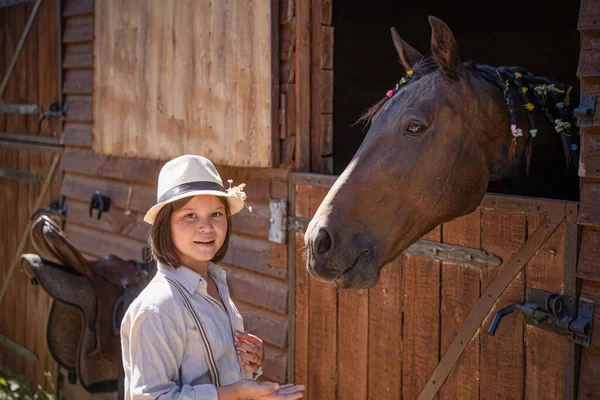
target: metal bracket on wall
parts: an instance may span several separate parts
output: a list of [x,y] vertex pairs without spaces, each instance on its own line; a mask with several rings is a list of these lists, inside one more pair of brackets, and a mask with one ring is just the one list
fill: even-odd
[[522,313],[525,317],[527,324],[531,325],[550,331],[559,335],[571,338],[578,344],[588,347],[590,347],[592,337],[594,310],[594,302],[580,298],[578,306],[577,315],[570,315],[565,312],[566,308],[566,302],[572,302],[576,301],[572,297],[528,287],[527,294],[528,303],[524,304],[512,304],[498,311],[489,329],[489,333],[493,336],[501,319],[505,316],[515,311]]
[[578,126],[592,126],[595,114],[596,98],[596,94],[581,94],[580,99],[579,107],[574,110],[573,113],[577,119]]
[[283,199],[271,199],[269,204],[270,216],[269,220],[270,224],[269,233],[269,241],[282,244],[285,244],[287,239],[287,200]]
[[0,102],[0,112],[4,113],[27,114],[40,114],[43,110],[41,106],[37,104],[9,104]]

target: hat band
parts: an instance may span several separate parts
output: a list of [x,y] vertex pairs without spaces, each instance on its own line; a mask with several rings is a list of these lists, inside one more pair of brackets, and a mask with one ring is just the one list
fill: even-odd
[[160,203],[167,201],[176,196],[189,192],[201,190],[208,190],[225,192],[223,186],[215,182],[207,181],[198,181],[194,182],[190,182],[179,185],[169,190],[161,195],[157,202]]

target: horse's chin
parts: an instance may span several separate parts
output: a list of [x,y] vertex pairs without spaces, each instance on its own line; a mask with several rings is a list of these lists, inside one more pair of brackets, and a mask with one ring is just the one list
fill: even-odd
[[358,258],[352,266],[332,281],[335,286],[347,289],[368,289],[374,287],[379,282],[381,268],[370,254],[366,253],[358,257]]

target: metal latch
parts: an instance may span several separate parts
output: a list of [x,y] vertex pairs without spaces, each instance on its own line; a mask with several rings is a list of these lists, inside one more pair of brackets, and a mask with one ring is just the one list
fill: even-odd
[[579,106],[572,112],[577,119],[577,126],[592,126],[595,114],[596,96],[595,94],[581,94]]
[[41,114],[38,123],[38,131],[41,131],[42,122],[46,119],[55,118],[63,118],[66,114],[67,110],[67,106],[65,103],[62,107],[58,103],[54,103],[49,106],[49,110]]
[[565,301],[574,301],[572,297],[567,297],[561,294],[545,291],[533,288],[528,288],[527,293],[528,302],[525,304],[512,304],[502,309],[497,312],[488,331],[493,337],[501,319],[515,311],[522,313],[525,317],[526,323],[573,339],[576,343],[588,347],[591,345],[594,309],[594,302],[580,298],[579,303],[577,316],[572,316],[565,313]]
[[271,199],[269,204],[270,216],[269,241],[282,244],[286,244],[287,234],[287,200],[283,199]]

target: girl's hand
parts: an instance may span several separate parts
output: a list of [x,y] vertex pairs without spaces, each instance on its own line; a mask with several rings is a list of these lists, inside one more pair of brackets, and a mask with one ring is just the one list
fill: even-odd
[[264,395],[256,398],[262,400],[288,400],[299,399],[303,397],[303,392],[305,388],[303,385],[286,384],[282,386],[277,390],[269,394]]
[[242,368],[246,371],[254,373],[260,369],[264,361],[264,345],[262,340],[254,335],[237,331],[235,332],[236,342],[234,343]]
[[[271,382],[258,382],[253,380],[247,379],[243,379],[232,385],[236,387],[237,399],[262,399],[262,396],[266,396],[273,393],[279,389],[279,384]],[[272,399],[279,400],[278,398],[274,398]],[[219,394],[219,400],[221,397],[219,392]],[[271,399],[267,397],[266,399]]]

